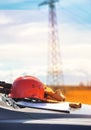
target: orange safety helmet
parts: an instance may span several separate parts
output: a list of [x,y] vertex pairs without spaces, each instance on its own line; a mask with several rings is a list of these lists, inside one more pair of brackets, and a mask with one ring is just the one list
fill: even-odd
[[9,97],[14,98],[36,98],[42,100],[44,99],[44,86],[42,82],[38,79],[36,77],[30,76],[23,76],[18,78],[13,82],[11,90],[11,94],[10,92]]

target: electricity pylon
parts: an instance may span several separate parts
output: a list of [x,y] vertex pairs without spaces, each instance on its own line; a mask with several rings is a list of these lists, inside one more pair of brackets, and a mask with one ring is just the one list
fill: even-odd
[[60,47],[58,35],[57,22],[56,10],[55,3],[59,1],[60,0],[47,0],[39,4],[40,6],[47,5],[49,6],[49,33],[48,38],[49,36],[48,51],[48,68],[47,81],[47,85],[49,85],[58,86],[63,84],[63,74],[61,66],[61,60]]

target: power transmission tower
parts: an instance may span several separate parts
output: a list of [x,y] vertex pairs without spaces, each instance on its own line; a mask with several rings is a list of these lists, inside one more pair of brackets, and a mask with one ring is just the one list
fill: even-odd
[[58,35],[57,22],[56,10],[55,3],[59,1],[60,0],[47,0],[49,1],[45,1],[41,3],[40,2],[40,6],[44,5],[48,5],[49,7],[49,36],[48,51],[48,68],[47,81],[47,85],[49,85],[58,86],[63,84],[63,74],[61,66],[61,62],[60,47]]

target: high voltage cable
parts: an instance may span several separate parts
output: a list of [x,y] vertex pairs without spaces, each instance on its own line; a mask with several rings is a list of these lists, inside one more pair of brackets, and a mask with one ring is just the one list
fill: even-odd
[[[83,21],[86,21],[86,19],[82,17],[81,15],[78,15],[77,13],[73,13],[73,11],[71,9],[70,10],[69,9],[68,10],[66,10],[64,8],[61,8],[62,9],[61,12],[62,12],[61,14],[64,13],[64,16],[66,14],[66,16],[68,16],[69,19],[71,18],[72,20],[70,20],[71,22],[77,22],[78,24],[83,24],[84,23],[84,26],[86,26],[89,27],[90,24],[87,23]],[[69,15],[69,16],[68,15]]]

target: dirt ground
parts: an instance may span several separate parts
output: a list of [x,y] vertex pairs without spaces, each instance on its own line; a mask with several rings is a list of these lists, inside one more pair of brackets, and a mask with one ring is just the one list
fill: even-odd
[[53,87],[54,91],[56,89],[61,89],[66,98],[66,101],[73,102],[80,102],[86,104],[91,104],[91,86],[87,87],[89,86],[62,86],[64,87],[61,86],[59,87]]
[[76,102],[80,102],[86,104],[91,104],[91,88],[84,87],[82,88],[78,87],[74,89],[70,88],[65,88],[64,91],[65,89],[64,94],[66,97],[66,101]]

